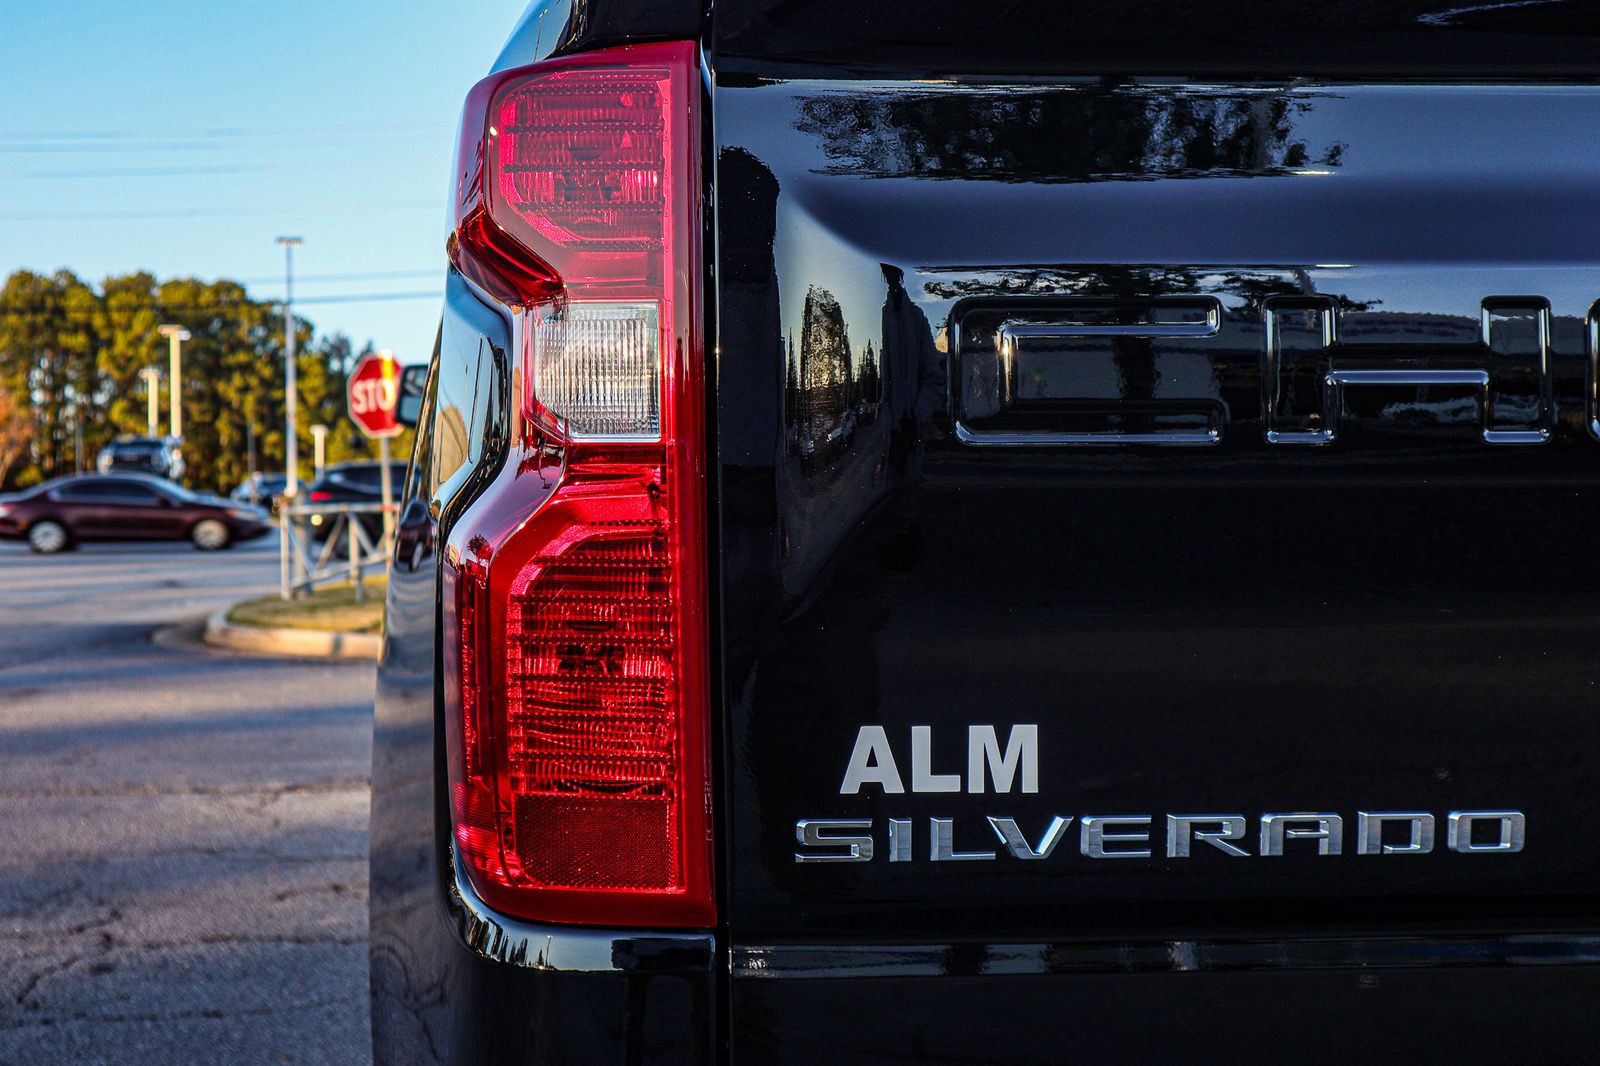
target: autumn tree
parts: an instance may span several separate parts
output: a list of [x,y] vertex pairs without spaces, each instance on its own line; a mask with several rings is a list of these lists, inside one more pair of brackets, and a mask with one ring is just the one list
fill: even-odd
[[10,471],[24,455],[31,440],[33,429],[33,419],[25,404],[20,403],[12,392],[0,386],[0,485],[4,484]]
[[[178,278],[161,281],[145,272],[106,277],[96,289],[66,270],[49,275],[17,270],[0,289],[0,387],[26,426],[20,450],[0,472],[14,484],[29,484],[92,465],[96,451],[119,436],[147,433],[147,400],[141,371],[153,367],[161,374],[159,413],[164,424],[170,405],[167,345],[157,328],[166,323],[184,326],[191,335],[182,345],[183,443],[190,485],[223,490],[244,479],[248,471],[281,467],[284,452],[283,335],[281,307],[253,299],[237,281]],[[302,476],[311,476],[311,424],[329,425],[328,461],[370,457],[375,450],[345,415],[345,384],[357,357],[348,338],[338,335],[317,340],[311,322],[297,318],[298,434]],[[397,441],[395,455],[405,455],[408,443]]]

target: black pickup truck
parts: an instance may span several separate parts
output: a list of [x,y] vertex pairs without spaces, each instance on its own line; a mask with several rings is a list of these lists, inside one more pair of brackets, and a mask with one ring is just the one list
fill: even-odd
[[1600,1051],[1600,14],[1591,0],[1210,0],[918,0],[540,0],[467,99],[453,173],[447,295],[406,484],[379,679],[373,777],[370,983],[376,1056],[383,1063],[773,1064],[1584,1062]]

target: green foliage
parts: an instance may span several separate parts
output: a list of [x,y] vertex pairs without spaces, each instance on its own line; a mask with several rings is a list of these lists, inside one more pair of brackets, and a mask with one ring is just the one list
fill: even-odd
[[[253,462],[255,470],[282,469],[284,449],[283,318],[278,304],[254,300],[236,281],[177,278],[161,281],[145,272],[106,277],[97,289],[65,269],[49,276],[16,270],[0,289],[0,390],[22,401],[32,425],[26,453],[2,475],[6,486],[18,486],[92,467],[98,449],[118,437],[147,432],[147,404],[142,369],[160,370],[159,432],[169,432],[168,345],[157,329],[163,323],[182,324],[192,335],[182,346],[182,404],[187,483],[193,487],[225,491],[244,479]],[[371,457],[377,453],[345,415],[345,381],[356,360],[349,340],[341,335],[316,339],[311,323],[297,317],[298,431],[301,477],[312,475],[311,424],[329,425],[327,461]],[[410,453],[407,439],[394,442],[397,457]]]

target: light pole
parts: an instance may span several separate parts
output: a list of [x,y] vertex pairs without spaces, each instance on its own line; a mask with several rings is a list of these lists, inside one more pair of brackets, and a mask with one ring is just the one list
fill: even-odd
[[290,515],[297,502],[298,486],[296,333],[292,304],[292,250],[303,243],[298,236],[280,236],[275,240],[285,253],[285,288],[284,311],[285,345],[285,476],[284,500],[280,513],[280,576],[282,597],[287,600],[293,597],[295,587],[304,569],[302,556],[298,547],[291,547],[291,540],[295,535]]
[[326,441],[328,426],[320,424],[310,426],[314,447],[314,469],[316,478],[321,476],[325,465]]
[[170,411],[170,436],[178,439],[182,439],[181,393],[181,342],[191,338],[190,332],[180,325],[166,324],[158,327],[158,332],[169,339],[170,383],[169,395]]
[[154,438],[158,435],[159,409],[159,390],[160,370],[155,367],[148,367],[139,371],[139,375],[145,384],[147,399],[147,431],[149,437]]
[[[391,470],[392,466],[389,435],[379,437],[381,481],[381,500],[383,511],[383,526],[385,551],[392,549],[394,533],[393,497],[391,480]],[[386,363],[386,379],[398,382],[398,375],[393,371],[394,357],[392,350],[385,349],[378,353]]]
[[292,306],[292,250],[303,243],[302,238],[295,236],[280,236],[275,241],[285,252],[285,292],[284,309],[285,331],[285,450],[286,478],[285,495],[291,502],[298,493],[297,406],[296,334]]

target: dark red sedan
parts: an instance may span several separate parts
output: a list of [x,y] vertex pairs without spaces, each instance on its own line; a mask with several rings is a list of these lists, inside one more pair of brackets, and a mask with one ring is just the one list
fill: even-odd
[[132,474],[70,476],[51,480],[23,492],[0,496],[0,539],[25,539],[36,553],[53,553],[87,540],[153,540],[188,539],[200,550],[216,550],[266,534],[270,528],[269,516],[259,508],[239,505],[221,497],[197,493],[155,476]]

